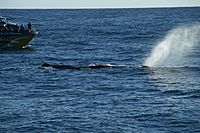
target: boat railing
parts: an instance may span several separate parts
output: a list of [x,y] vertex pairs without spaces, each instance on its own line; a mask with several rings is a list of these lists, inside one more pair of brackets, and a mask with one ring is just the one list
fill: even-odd
[[0,15],[0,33],[31,33],[29,34],[33,33],[37,33],[36,32],[34,28],[32,28],[32,24],[30,22],[26,25],[21,24],[23,25],[21,25],[7,21],[8,20],[4,17],[1,17]]
[[35,29],[34,28],[22,25],[21,26],[17,25],[12,25],[6,24],[8,25],[0,25],[0,32],[3,33],[35,33]]

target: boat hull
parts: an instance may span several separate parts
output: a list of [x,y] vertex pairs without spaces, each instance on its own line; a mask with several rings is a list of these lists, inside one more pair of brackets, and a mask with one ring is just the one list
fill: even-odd
[[28,44],[33,38],[37,33],[31,33],[27,34],[6,34],[0,35],[0,46],[1,50],[3,48],[25,48]]

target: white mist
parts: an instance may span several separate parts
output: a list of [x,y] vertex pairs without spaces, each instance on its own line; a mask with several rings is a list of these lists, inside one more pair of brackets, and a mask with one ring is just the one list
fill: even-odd
[[171,30],[168,33],[163,40],[154,47],[150,55],[146,60],[144,64],[145,66],[154,67],[171,67],[184,65],[184,57],[187,56],[194,46],[198,45],[200,41],[200,23],[196,23],[196,24],[184,26],[181,26]]

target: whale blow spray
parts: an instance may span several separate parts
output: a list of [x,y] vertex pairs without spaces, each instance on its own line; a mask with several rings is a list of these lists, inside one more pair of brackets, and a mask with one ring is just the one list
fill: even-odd
[[196,23],[196,24],[184,26],[181,26],[171,30],[168,33],[163,40],[154,47],[150,55],[145,61],[144,65],[146,66],[153,67],[169,67],[185,65],[183,59],[192,51],[192,47],[193,48],[199,44],[200,40],[200,23]]

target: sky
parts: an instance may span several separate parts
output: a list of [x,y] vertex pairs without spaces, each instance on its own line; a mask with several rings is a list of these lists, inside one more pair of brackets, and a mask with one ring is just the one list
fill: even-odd
[[200,6],[200,0],[0,0],[0,8],[135,8],[154,7],[181,7],[196,6]]

